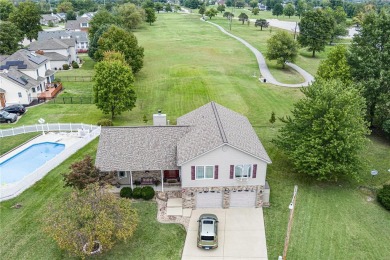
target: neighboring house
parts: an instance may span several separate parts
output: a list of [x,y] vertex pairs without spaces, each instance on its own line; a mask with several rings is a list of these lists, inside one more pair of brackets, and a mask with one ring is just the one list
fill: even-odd
[[65,21],[66,19],[66,13],[57,13],[53,15],[57,16],[59,19],[59,21]]
[[265,181],[267,166],[271,161],[250,123],[246,117],[216,103],[211,102],[177,119],[177,126],[164,126],[164,119],[158,123],[157,119],[165,118],[163,114],[154,115],[155,126],[125,127],[102,127],[96,158],[96,166],[103,171],[118,171],[118,184],[134,186],[134,184],[161,184],[161,190],[168,189],[172,190],[172,185],[177,185],[177,189],[182,193],[183,208],[202,208],[213,207],[217,208],[242,207],[261,207],[269,204],[269,188]]
[[34,53],[32,53],[26,50],[19,50],[2,61],[1,60],[0,73],[0,102],[1,106],[16,104],[28,105],[33,101],[38,99],[40,93],[45,92],[47,84],[53,83],[55,71],[51,70],[50,62],[47,57]]
[[267,6],[263,4],[259,3],[258,6],[259,10],[262,11],[266,11],[267,10]]
[[75,31],[83,31],[88,32],[89,26],[90,17],[77,17],[77,20],[68,20],[65,25],[65,29]]
[[53,14],[43,14],[45,15],[41,15],[41,17],[40,24],[48,26],[50,21],[53,22],[54,25],[60,22],[61,18],[60,20],[59,17]]
[[86,32],[80,31],[59,30],[57,31],[42,31],[38,32],[38,41],[40,41],[47,40],[52,38],[61,39],[70,39],[72,38],[76,40],[76,51],[79,53],[83,53],[88,52],[89,44],[88,36]]
[[42,51],[42,54],[50,58],[54,58],[53,63],[51,67],[55,70],[62,68],[62,64],[70,64],[74,61],[78,61],[75,45],[75,39],[56,39],[52,38],[45,40],[32,42],[30,45],[29,50],[34,52],[38,51]]
[[87,12],[89,13],[85,13],[80,17],[85,17],[91,19],[93,18],[96,12]]

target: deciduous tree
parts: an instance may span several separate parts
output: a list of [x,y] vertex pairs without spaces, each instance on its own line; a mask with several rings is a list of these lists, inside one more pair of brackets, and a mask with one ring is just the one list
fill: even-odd
[[15,9],[13,3],[11,1],[7,0],[0,0],[0,20],[5,21],[7,21],[9,17],[9,16],[14,10]]
[[217,12],[218,11],[221,13],[225,11],[225,5],[221,4],[219,4],[217,8]]
[[334,79],[338,79],[345,83],[351,83],[352,78],[351,75],[351,69],[347,62],[347,51],[346,47],[342,45],[338,45],[333,48],[328,55],[326,59],[321,62],[317,71],[317,77],[327,80]]
[[156,11],[159,13],[159,11],[163,10],[163,6],[162,3],[158,2],[156,2],[154,6],[155,6]]
[[278,16],[283,14],[283,7],[281,3],[277,3],[272,10],[272,15],[276,15],[278,18]]
[[292,62],[294,61],[297,55],[298,51],[298,45],[291,35],[287,31],[279,31],[270,38],[267,42],[267,51],[266,55],[267,59],[272,60],[276,60],[278,64],[282,65],[282,68],[285,68],[285,64],[287,61]]
[[104,25],[108,25],[117,24],[117,20],[111,13],[104,9],[101,9],[96,13],[90,21],[89,23],[90,27],[88,31],[89,37],[92,40],[94,38],[94,34]]
[[205,14],[208,18],[209,16],[209,19],[213,19],[211,18],[215,16],[219,13],[218,12],[215,8],[212,8],[208,9],[205,13]]
[[116,242],[128,239],[133,235],[138,223],[138,215],[128,199],[122,198],[118,198],[113,194],[102,189],[97,185],[91,185],[86,190],[75,191],[64,197],[61,203],[49,204],[45,218],[45,225],[44,230],[48,236],[55,240],[60,248],[67,251],[71,255],[84,258],[90,255],[92,251],[96,250],[95,246],[99,245],[102,253],[108,251],[113,247]]
[[112,120],[116,115],[120,115],[123,111],[129,111],[135,107],[136,97],[133,86],[134,78],[130,66],[118,59],[116,60],[103,60],[95,65],[94,87],[93,87],[95,102],[96,106],[105,114],[111,114]]
[[295,14],[295,9],[293,5],[291,4],[293,3],[288,3],[290,4],[287,4],[283,10],[284,15],[288,16],[289,18]]
[[238,17],[239,21],[243,22],[241,23],[244,24],[244,22],[246,22],[249,18],[247,14],[245,13],[240,13],[240,15]]
[[146,20],[144,20],[150,24],[150,25],[156,21],[156,19],[155,10],[151,8],[146,8],[145,10],[146,16]]
[[382,128],[385,121],[390,119],[390,29],[390,13],[383,11],[378,14],[371,12],[366,14],[361,28],[359,33],[354,36],[350,49],[350,55],[348,55],[348,62],[351,68],[351,73],[355,82],[361,83],[360,85],[367,103],[367,115],[371,125]]
[[202,17],[203,17],[206,11],[206,7],[204,3],[203,5],[200,6],[198,12],[198,13],[202,15]]
[[269,21],[268,23],[266,19],[257,19],[255,22],[255,27],[260,27],[262,31],[263,28],[267,28],[269,25]]
[[57,6],[57,12],[66,13],[69,11],[74,11],[74,9],[72,3],[69,1],[65,1],[61,3]]
[[298,0],[296,4],[296,15],[299,16],[300,19],[301,17],[306,10],[307,9],[307,5],[305,0]]
[[253,8],[252,10],[252,14],[256,15],[260,12],[259,8],[255,7],[257,8]]
[[316,80],[310,87],[302,89],[302,93],[306,96],[296,103],[292,111],[292,117],[288,117],[282,121],[286,124],[280,130],[276,143],[281,148],[285,151],[297,171],[314,177],[318,180],[336,180],[348,176],[356,177],[358,170],[360,169],[361,161],[359,154],[364,145],[366,140],[365,136],[369,133],[366,123],[364,119],[365,109],[364,99],[356,88],[344,84],[340,81],[336,80],[327,81],[323,80]]
[[69,10],[66,14],[66,20],[75,20],[77,19],[77,15],[76,14],[73,10]]
[[18,7],[10,14],[9,20],[16,25],[19,30],[23,32],[30,41],[31,43],[32,39],[37,39],[39,31],[42,31],[42,26],[41,28],[40,21],[41,17],[39,7],[33,2],[23,2],[19,3]]
[[143,8],[138,7],[135,5],[131,3],[126,3],[114,9],[114,12],[117,16],[118,21],[118,25],[119,25],[129,30],[131,30],[137,28],[145,20],[145,12]]
[[114,183],[115,179],[115,172],[102,172],[94,166],[93,159],[89,156],[85,156],[83,160],[73,163],[70,167],[71,172],[67,173],[63,173],[63,179],[66,186],[72,187],[80,190],[84,189],[89,185],[93,184],[97,184],[102,187],[109,185]]
[[0,21],[0,54],[4,55],[5,54],[11,55],[19,49],[19,42],[23,40],[23,34],[13,23],[6,21]]
[[330,38],[333,28],[333,23],[330,17],[326,16],[324,12],[320,10],[314,11],[307,11],[303,16],[299,24],[300,32],[298,38],[298,42],[304,47],[308,47],[308,51],[312,51],[312,57],[315,57],[315,52],[323,51],[325,48],[325,46]]
[[143,66],[144,51],[143,47],[138,46],[138,42],[134,34],[130,32],[118,27],[112,24],[100,37],[98,41],[98,49],[95,54],[95,60],[99,61],[103,60],[104,52],[109,51],[117,51],[122,53],[125,57],[126,62],[132,69],[133,73],[137,73]]
[[256,0],[253,0],[249,2],[249,6],[252,7],[253,10],[255,8],[258,7],[258,3],[260,3]]

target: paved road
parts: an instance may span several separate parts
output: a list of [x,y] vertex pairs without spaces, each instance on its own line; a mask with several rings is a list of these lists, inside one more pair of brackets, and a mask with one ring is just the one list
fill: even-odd
[[287,84],[279,82],[274,78],[270,72],[266,63],[264,57],[261,52],[244,40],[226,31],[225,29],[218,25],[209,21],[205,21],[208,23],[213,25],[217,27],[224,33],[234,38],[239,41],[243,44],[253,52],[258,62],[260,72],[262,76],[266,79],[267,83],[269,83],[280,86],[293,88],[300,87],[308,86],[310,83],[314,81],[314,77],[310,74],[298,66],[294,64],[290,63],[286,63],[286,65],[290,66],[292,68],[302,75],[305,80],[305,82],[297,84]]

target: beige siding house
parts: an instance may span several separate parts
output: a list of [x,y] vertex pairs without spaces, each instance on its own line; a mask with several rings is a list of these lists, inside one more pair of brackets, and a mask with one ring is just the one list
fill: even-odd
[[118,182],[122,185],[157,185],[157,189],[167,190],[178,189],[182,195],[183,208],[204,208],[259,207],[269,205],[269,187],[266,181],[266,175],[267,165],[271,163],[270,159],[247,118],[233,111],[214,102],[211,102],[177,119],[177,126],[107,127],[102,129],[95,165],[105,171],[118,170]]

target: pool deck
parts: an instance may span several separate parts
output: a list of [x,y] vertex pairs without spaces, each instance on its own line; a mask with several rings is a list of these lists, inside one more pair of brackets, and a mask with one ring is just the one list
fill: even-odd
[[8,159],[34,144],[46,142],[51,142],[64,144],[65,146],[65,150],[83,138],[78,137],[78,133],[74,132],[75,133],[58,133],[50,132],[43,135],[41,135],[30,141],[26,143],[6,154],[0,157],[0,163],[3,162]]

